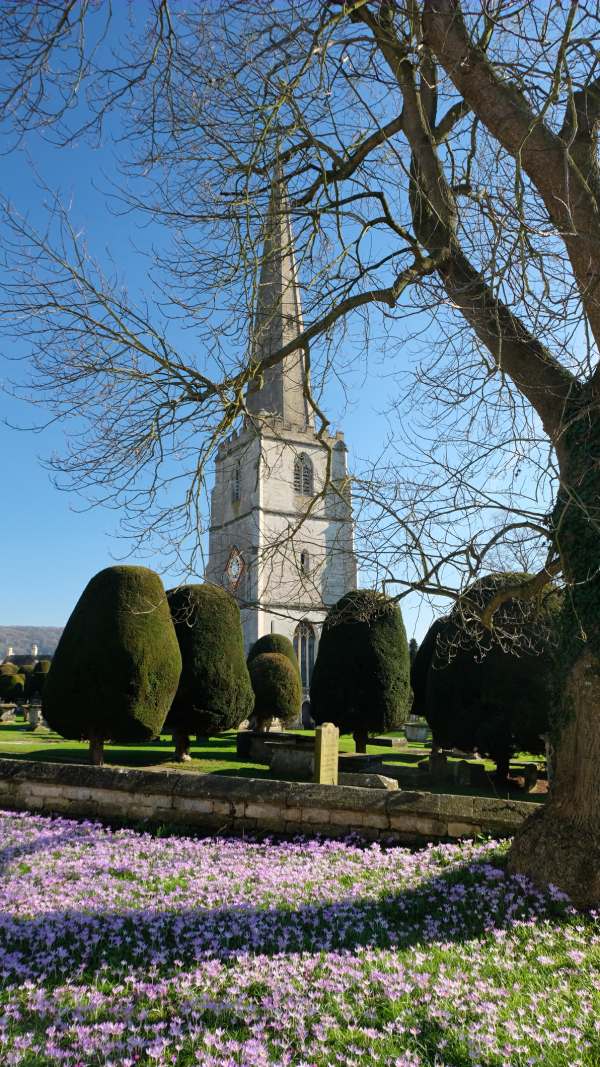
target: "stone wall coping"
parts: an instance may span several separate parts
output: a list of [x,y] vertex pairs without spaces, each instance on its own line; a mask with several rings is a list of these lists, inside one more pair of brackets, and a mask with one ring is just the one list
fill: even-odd
[[147,796],[179,797],[231,804],[274,805],[284,809],[348,812],[348,824],[352,823],[352,811],[358,818],[381,814],[391,818],[423,816],[448,822],[479,825],[491,831],[508,831],[540,808],[532,802],[406,790],[390,791],[352,785],[337,786],[174,771],[156,771],[0,758],[0,782],[25,783],[84,788],[130,794],[132,799]]

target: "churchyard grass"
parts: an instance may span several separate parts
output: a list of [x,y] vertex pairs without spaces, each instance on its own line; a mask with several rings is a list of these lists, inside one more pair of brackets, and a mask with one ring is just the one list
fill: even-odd
[[3,876],[0,891],[0,1063],[17,1067],[172,1067],[482,1067],[596,1067],[600,1060],[600,931],[596,914],[578,915],[557,890],[537,891],[523,879],[507,877],[502,866],[507,845],[484,841],[430,846],[422,850],[301,839],[280,842],[156,835],[28,814],[0,813]]
[[[192,738],[191,761],[182,765],[173,759],[173,743],[170,736],[165,735],[155,741],[136,745],[112,745],[108,742],[105,747],[105,761],[107,765],[162,770],[176,770],[188,773],[211,773],[258,778],[269,777],[269,770],[266,765],[239,759],[236,752],[236,731],[229,732],[197,743]],[[89,753],[87,743],[66,740],[51,731],[40,730],[30,731],[24,723],[0,724],[0,757],[70,763],[89,763]],[[413,767],[428,755],[428,751],[421,743],[409,742],[400,750],[369,744],[367,748],[368,753],[380,754],[389,767]],[[456,787],[449,783],[430,786],[431,791],[467,795],[478,795],[482,789],[465,786]],[[354,743],[351,737],[343,735],[340,739],[340,751],[354,753]],[[502,791],[503,798],[523,799],[522,790],[512,789]],[[518,753],[514,758],[519,762],[536,759],[528,753]],[[543,794],[527,794],[527,799],[543,801]],[[493,768],[493,762],[481,761],[490,772]],[[497,788],[490,781],[490,791],[495,794]],[[297,731],[306,736],[314,731]],[[394,736],[404,736],[397,732]]]

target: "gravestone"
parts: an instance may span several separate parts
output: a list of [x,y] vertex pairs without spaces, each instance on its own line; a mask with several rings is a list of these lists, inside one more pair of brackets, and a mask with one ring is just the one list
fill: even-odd
[[432,751],[427,762],[427,768],[429,772],[430,778],[433,783],[439,783],[447,780],[450,776],[450,771],[447,757],[442,753]]
[[28,710],[29,730],[34,731],[45,731],[50,729],[47,722],[42,715],[42,706],[39,704],[30,704]]
[[452,771],[454,780],[457,785],[465,787],[471,785],[471,775],[472,767],[467,760],[460,760],[450,764]]
[[28,715],[29,725],[31,729],[34,729],[41,724],[42,718],[41,709],[41,705],[33,704],[29,704]]
[[315,729],[314,783],[338,785],[339,734],[339,730],[333,723],[325,723]]

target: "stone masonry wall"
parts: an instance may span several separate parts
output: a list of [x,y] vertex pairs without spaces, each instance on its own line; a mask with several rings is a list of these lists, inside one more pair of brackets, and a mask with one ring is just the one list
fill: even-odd
[[0,804],[1,808],[63,814],[69,816],[186,824],[211,832],[319,833],[339,837],[354,831],[370,839],[395,840],[406,845],[487,833],[500,836],[511,834],[539,806],[532,803],[407,791],[389,791],[349,786],[328,786],[164,771],[160,772],[0,759]]

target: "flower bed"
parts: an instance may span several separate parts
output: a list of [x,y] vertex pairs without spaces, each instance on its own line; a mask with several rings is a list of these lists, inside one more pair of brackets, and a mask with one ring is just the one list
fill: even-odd
[[540,894],[521,879],[505,877],[501,867],[504,844],[433,845],[422,851],[307,840],[282,843],[158,836],[24,814],[0,813],[2,884],[0,891],[0,1060],[1,1064],[130,1067],[141,1065],[212,1065],[220,1067],[390,1065],[394,1067],[591,1066],[600,1062],[600,935],[595,916],[579,916],[555,889]]

